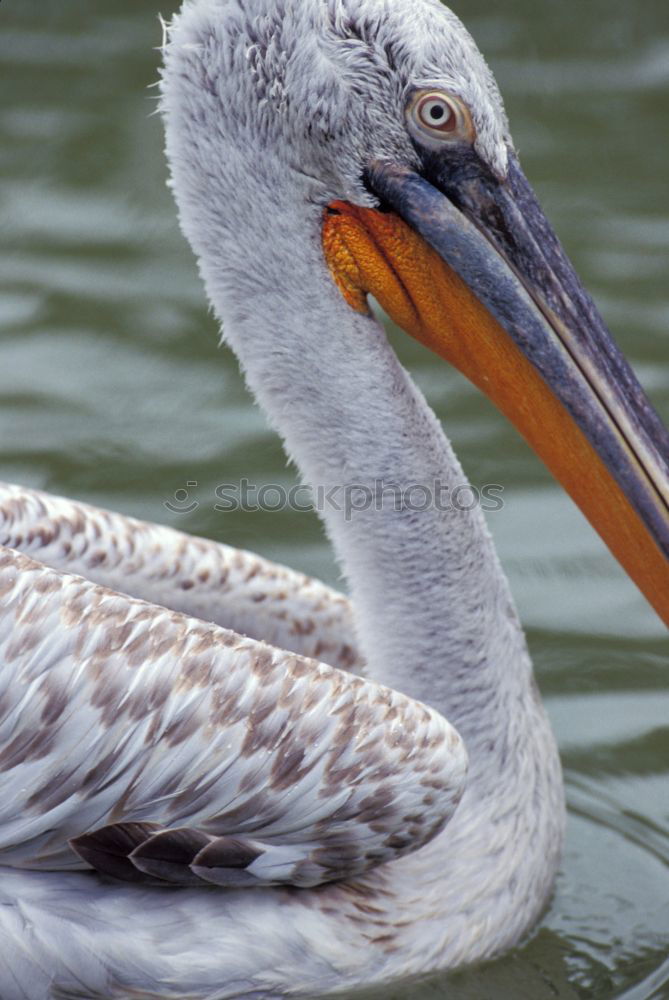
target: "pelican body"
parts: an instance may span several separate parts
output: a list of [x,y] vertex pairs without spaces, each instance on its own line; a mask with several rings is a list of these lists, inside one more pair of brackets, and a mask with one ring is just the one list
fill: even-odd
[[[347,581],[349,597],[251,554],[19,487],[0,490],[0,866],[0,995],[4,1000],[87,997],[204,998],[316,996],[489,959],[520,941],[534,926],[550,897],[561,851],[565,814],[560,764],[508,586],[480,510],[369,504],[349,515],[327,504],[321,515]],[[573,496],[659,613],[669,621],[668,437],[559,246],[519,166],[496,85],[472,39],[454,15],[435,0],[187,0],[166,33],[161,95],[171,180],[183,230],[196,255],[208,297],[248,383],[306,482],[324,489],[392,484],[397,491],[467,483],[448,440],[369,309],[370,295],[408,332],[465,372],[513,421]]]

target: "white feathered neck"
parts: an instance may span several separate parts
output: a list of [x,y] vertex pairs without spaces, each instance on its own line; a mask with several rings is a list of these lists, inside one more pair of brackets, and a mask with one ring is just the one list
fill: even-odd
[[[246,58],[249,91],[253,91],[256,65],[241,40],[219,16],[213,24],[206,4],[197,6],[176,24],[168,53],[163,102],[167,129],[167,149],[182,226],[196,253],[210,300],[223,326],[223,336],[237,354],[251,390],[282,437],[305,482],[332,487],[383,482],[405,490],[417,484],[433,491],[436,480],[454,486],[467,480],[427,404],[397,360],[376,320],[354,313],[343,300],[326,270],[320,242],[323,206],[343,192],[287,163],[282,146],[266,148],[242,112],[224,104],[228,91],[223,51],[234,69],[237,92],[245,86],[238,59]],[[358,616],[358,632],[373,676],[432,703],[458,724],[459,704],[465,698],[470,715],[473,685],[490,706],[489,692],[529,683],[524,644],[506,585],[480,511],[396,511],[389,505],[346,516],[328,505],[321,515],[350,586]],[[238,109],[253,101],[253,92],[236,98]],[[240,15],[234,4],[225,11],[232,20]],[[470,667],[476,670],[476,685],[471,684]]]

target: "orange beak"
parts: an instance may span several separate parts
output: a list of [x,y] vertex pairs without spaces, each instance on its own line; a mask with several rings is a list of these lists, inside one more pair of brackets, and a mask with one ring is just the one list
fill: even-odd
[[352,307],[367,311],[366,295],[371,293],[399,326],[462,371],[510,419],[579,506],[665,623],[669,625],[669,437],[569,264],[514,157],[503,182],[473,164],[471,155],[461,170],[432,169],[434,184],[408,168],[376,163],[370,166],[367,181],[389,212],[338,202],[331,205],[325,217],[323,239],[326,258],[337,284]]

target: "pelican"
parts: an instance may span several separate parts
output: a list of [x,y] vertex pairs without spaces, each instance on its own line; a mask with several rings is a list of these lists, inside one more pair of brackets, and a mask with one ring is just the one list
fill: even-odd
[[[306,482],[369,499],[350,512],[326,503],[321,516],[348,583],[350,598],[252,554],[20,487],[2,488],[0,552],[0,995],[2,999],[312,997],[489,959],[512,946],[533,928],[550,898],[563,838],[564,799],[558,752],[535,685],[522,630],[480,509],[406,503],[407,490],[467,483],[449,442],[370,310],[371,297],[406,331],[466,373],[513,421],[574,498],[660,615],[669,622],[668,437],[567,261],[521,170],[494,79],[464,26],[436,0],[185,0],[165,39],[162,102],[172,189],[210,301],[248,382]],[[378,483],[400,497],[400,503],[376,503]]]

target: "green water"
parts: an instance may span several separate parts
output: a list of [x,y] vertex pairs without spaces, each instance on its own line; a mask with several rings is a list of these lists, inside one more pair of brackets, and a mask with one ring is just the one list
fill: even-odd
[[[294,482],[279,444],[245,393],[232,355],[220,349],[189,251],[178,231],[165,181],[159,119],[150,116],[160,34],[155,0],[2,0],[0,11],[0,476],[245,546],[337,583],[333,560],[314,516],[295,513],[216,513],[213,489],[221,481]],[[562,746],[572,821],[555,899],[537,932],[525,946],[493,965],[420,986],[397,988],[396,997],[531,1000],[574,997],[668,998],[669,994],[669,675],[665,632],[582,518],[515,434],[473,388],[402,335],[393,335],[398,350],[443,420],[473,482],[503,484],[505,507],[489,517],[527,629],[539,679]],[[669,129],[669,7],[664,0],[560,0],[462,0],[454,5],[486,53],[501,85],[526,171],[586,283],[665,420],[669,420]],[[189,514],[171,514],[164,505],[189,480],[197,508]]]

